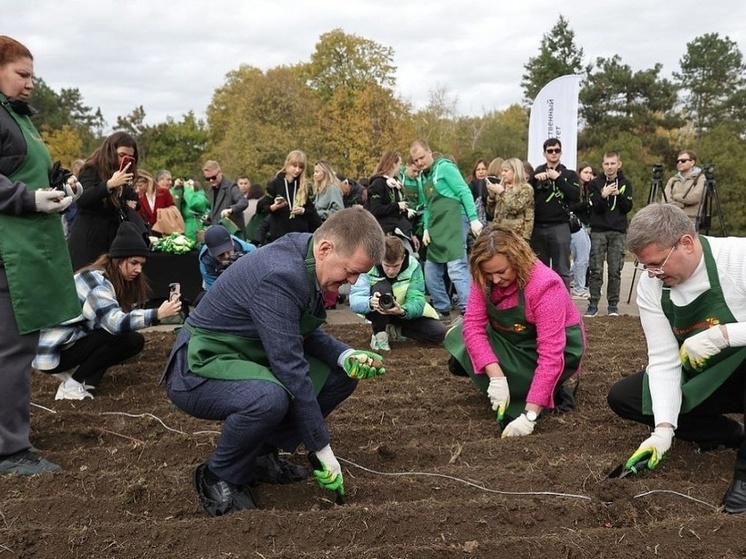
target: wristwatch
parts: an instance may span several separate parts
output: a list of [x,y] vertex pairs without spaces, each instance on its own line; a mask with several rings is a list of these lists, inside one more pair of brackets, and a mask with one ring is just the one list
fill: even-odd
[[529,421],[534,422],[538,419],[538,413],[534,411],[530,410],[524,410],[523,413],[526,416]]

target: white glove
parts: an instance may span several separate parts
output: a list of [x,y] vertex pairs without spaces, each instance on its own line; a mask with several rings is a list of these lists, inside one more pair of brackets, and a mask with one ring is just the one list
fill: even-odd
[[340,465],[329,445],[328,445],[315,453],[317,458],[321,464],[323,468],[322,470],[314,470],[313,474],[319,484],[323,489],[337,491],[344,495],[344,484]]
[[73,200],[70,196],[63,196],[63,193],[57,190],[37,190],[34,192],[35,202],[35,208],[37,212],[46,213],[60,213],[69,207]]
[[686,339],[680,349],[680,357],[683,366],[698,370],[704,369],[709,358],[720,353],[721,350],[729,346],[729,342],[725,338],[721,326],[717,325],[709,328]]
[[625,464],[626,468],[631,468],[643,460],[647,458],[648,462],[647,467],[653,470],[671,447],[674,434],[673,428],[669,427],[656,427],[652,435],[642,443]]
[[470,225],[471,231],[474,236],[474,237],[478,237],[481,232],[483,228],[483,226],[481,222],[477,219],[470,221]]
[[510,402],[509,386],[506,376],[491,377],[487,391],[488,396],[492,405],[492,410],[497,412],[497,420],[501,421],[503,417],[504,413]]
[[431,239],[428,231],[426,228],[423,233],[422,239],[423,245],[427,246],[431,243]]
[[72,199],[73,204],[81,195],[83,191],[83,188],[81,184],[75,177],[71,177],[68,182],[63,185],[64,191],[66,196],[70,196]]
[[412,219],[414,219],[417,214],[417,211],[411,208],[408,208],[407,211],[407,218],[411,220]]
[[521,414],[520,416],[508,424],[504,429],[502,433],[501,438],[521,436],[525,436],[529,435],[533,432],[536,421],[530,421],[525,414]]

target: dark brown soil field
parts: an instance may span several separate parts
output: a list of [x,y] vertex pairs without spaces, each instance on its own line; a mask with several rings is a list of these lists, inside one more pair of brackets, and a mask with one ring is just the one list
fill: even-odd
[[[478,393],[469,380],[448,374],[445,349],[399,343],[387,358],[388,375],[360,383],[357,391],[329,418],[333,448],[343,465],[348,502],[340,507],[311,480],[288,486],[261,486],[255,490],[261,509],[219,518],[207,517],[191,488],[191,471],[212,452],[221,425],[193,419],[174,408],[156,382],[174,337],[173,333],[148,332],[146,349],[136,361],[111,370],[95,400],[54,402],[56,380],[35,374],[33,401],[54,411],[32,408],[32,443],[66,471],[32,478],[0,477],[0,559],[103,558],[248,558],[433,559],[458,557],[491,558],[560,558],[641,557],[738,558],[746,557],[746,516],[729,516],[718,509],[731,477],[735,451],[723,450],[699,454],[694,445],[678,440],[657,471],[621,480],[608,480],[606,474],[635,450],[648,430],[616,418],[605,405],[606,391],[614,381],[645,366],[645,346],[637,317],[624,316],[616,318],[600,317],[588,321],[589,351],[574,413],[542,418],[532,436],[502,440],[486,398]],[[364,325],[328,326],[329,330],[354,346],[366,347],[371,335]],[[302,450],[288,459],[307,466]]]

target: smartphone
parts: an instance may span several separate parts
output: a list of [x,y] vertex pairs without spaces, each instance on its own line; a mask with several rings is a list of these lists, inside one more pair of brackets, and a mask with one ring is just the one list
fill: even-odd
[[169,284],[169,301],[176,301],[180,300],[181,293],[180,290],[180,283],[175,282]]
[[[125,171],[125,169],[129,164],[130,168],[135,162],[135,158],[130,156],[123,156],[120,163],[119,171]],[[127,169],[127,171],[132,172],[131,169]]]

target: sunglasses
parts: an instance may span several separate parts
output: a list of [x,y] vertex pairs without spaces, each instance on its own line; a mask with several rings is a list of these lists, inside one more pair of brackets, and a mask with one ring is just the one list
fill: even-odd
[[677,163],[683,163],[687,162],[692,160],[690,159],[677,159]]
[[219,173],[216,174],[210,177],[206,176],[204,177],[208,182],[212,182],[218,180]]
[[561,153],[561,149],[559,148],[548,148],[544,151],[548,154],[559,154]]

